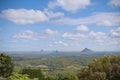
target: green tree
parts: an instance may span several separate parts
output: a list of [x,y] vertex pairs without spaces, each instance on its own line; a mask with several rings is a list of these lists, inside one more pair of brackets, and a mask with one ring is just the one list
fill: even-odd
[[10,56],[6,55],[7,54],[0,53],[0,77],[6,77],[10,76],[13,71],[14,64],[13,63]]
[[44,79],[45,80],[59,80],[57,78],[50,76],[49,76]]
[[89,67],[84,69],[78,74],[79,80],[119,80],[120,78],[120,56],[106,56],[101,58],[100,58],[96,60],[94,60],[87,66]]
[[26,74],[30,76],[29,77],[33,79],[34,78],[38,78],[40,80],[44,80],[44,76],[41,71],[41,69],[36,69],[38,68],[34,69],[30,68],[26,68],[22,70],[22,74]]
[[30,79],[28,75],[24,74],[26,75],[23,75],[21,74],[15,73],[13,74],[7,78],[2,79],[5,80],[39,80],[37,79],[38,78]]
[[60,78],[58,79],[61,80],[78,80],[77,76],[75,75],[65,75]]

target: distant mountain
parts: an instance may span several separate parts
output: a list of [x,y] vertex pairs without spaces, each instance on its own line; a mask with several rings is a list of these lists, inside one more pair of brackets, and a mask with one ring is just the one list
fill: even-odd
[[86,48],[84,48],[81,52],[87,53],[88,52],[94,52],[90,49]]

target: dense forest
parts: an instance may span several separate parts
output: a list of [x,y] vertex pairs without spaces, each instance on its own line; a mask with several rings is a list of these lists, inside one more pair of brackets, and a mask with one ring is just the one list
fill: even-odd
[[[21,56],[14,56],[10,54],[0,53],[0,80],[119,80],[120,78],[120,56],[119,54],[115,55],[96,55],[98,56],[92,55],[88,55],[86,54],[78,56],[72,56],[74,55],[68,56],[50,56],[50,53],[47,57],[47,55],[32,56],[32,57],[27,55]],[[19,53],[18,55],[20,55]]]

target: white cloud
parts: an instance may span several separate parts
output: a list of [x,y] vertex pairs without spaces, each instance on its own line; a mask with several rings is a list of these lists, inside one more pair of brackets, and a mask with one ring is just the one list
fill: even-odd
[[114,12],[108,13],[110,12],[106,13],[108,12],[104,12],[102,13],[96,13],[92,15],[87,17],[74,19],[72,18],[64,18],[56,20],[54,20],[52,21],[56,23],[59,24],[57,23],[61,24],[76,25],[86,24],[84,25],[88,24],[97,24],[97,26],[99,22],[99,25],[116,26],[119,26],[120,24],[120,19],[119,21],[120,17],[120,13],[118,12]]
[[55,41],[54,43],[55,45],[59,45],[68,46],[68,44],[62,41]]
[[85,32],[89,30],[87,26],[85,25],[81,25],[76,27],[76,31],[83,32]]
[[120,44],[120,27],[119,27],[115,29],[112,29],[110,32],[110,38],[111,40],[110,42],[113,46],[114,44],[117,45],[117,48]]
[[49,29],[47,29],[45,30],[45,34],[47,34],[49,36],[53,36],[58,35],[58,31]]
[[41,36],[34,32],[30,30],[25,30],[23,31],[22,31],[19,33],[13,36],[13,38],[18,39],[28,39],[37,40],[45,38],[46,37]]
[[64,17],[64,13],[60,12],[56,12],[48,11],[46,8],[44,11],[29,9],[30,10],[26,9],[6,9],[8,10],[3,10],[0,15],[0,17],[4,18],[17,24],[25,25],[26,24],[32,24],[42,22],[47,21],[52,18],[59,18]]
[[116,38],[112,39],[111,38],[110,44],[118,46],[116,47],[119,48],[120,44],[120,39],[116,39],[118,38],[114,39]]
[[53,39],[57,34],[58,36],[58,32],[50,29],[46,29],[44,32],[44,33],[39,34],[30,30],[26,30],[22,31],[17,34],[13,36],[13,38],[17,39],[21,39],[19,40],[24,39],[36,40],[47,39],[51,39],[52,38]]
[[120,38],[120,27],[116,29],[112,29],[111,32],[111,36],[115,38]]
[[105,40],[107,37],[107,35],[103,32],[96,32],[92,31],[89,33],[89,37],[95,39],[99,44],[103,44]]
[[90,36],[95,38],[98,39],[105,39],[106,38],[106,34],[103,32],[97,32],[91,31],[90,34]]
[[60,18],[64,17],[64,13],[60,12],[53,12],[46,9],[45,8],[44,12],[47,16],[49,18]]
[[91,1],[90,3],[90,0],[73,0],[75,1],[69,0],[57,0],[53,2],[50,2],[48,6],[48,7],[53,9],[58,6],[58,7],[62,7],[64,10],[72,12],[76,12],[77,10],[86,8],[86,6],[90,5]]
[[97,23],[98,26],[113,26],[115,24],[111,24],[113,23],[108,20],[104,20],[102,21]]
[[31,24],[39,22],[47,21],[48,19],[46,15],[41,11],[40,10],[36,10],[30,9],[31,10],[23,9],[6,9],[8,10],[3,10],[1,14],[0,15],[0,16],[13,22],[17,24],[23,24],[21,25],[27,24]]
[[48,8],[51,9],[55,9],[56,7],[57,5],[58,7],[58,2],[56,1],[50,1],[48,5]]
[[63,34],[62,37],[66,39],[74,40],[78,40],[82,39],[86,37],[84,34],[76,33],[67,33],[67,32]]
[[120,7],[120,0],[110,0],[109,4],[116,7]]

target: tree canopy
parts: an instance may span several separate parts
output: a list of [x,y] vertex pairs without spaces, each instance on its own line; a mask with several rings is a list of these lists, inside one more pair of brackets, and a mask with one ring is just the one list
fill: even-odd
[[37,68],[33,69],[35,68],[26,68],[22,70],[22,74],[26,74],[30,76],[29,77],[33,79],[34,78],[38,78],[40,80],[44,80],[44,76],[41,71],[41,69]]
[[79,80],[119,80],[120,78],[120,56],[106,56],[101,58],[100,58],[96,60],[93,60],[88,66],[88,67],[80,71],[79,75],[78,73]]
[[13,71],[14,64],[13,63],[11,57],[5,54],[1,53],[0,54],[0,77],[6,77],[10,76]]

